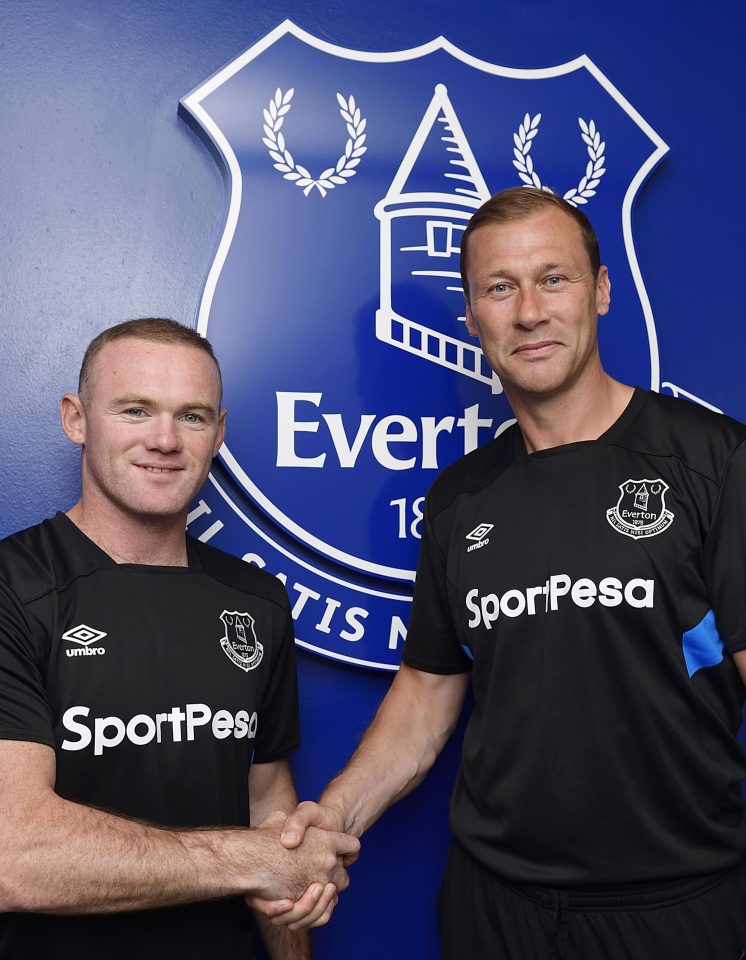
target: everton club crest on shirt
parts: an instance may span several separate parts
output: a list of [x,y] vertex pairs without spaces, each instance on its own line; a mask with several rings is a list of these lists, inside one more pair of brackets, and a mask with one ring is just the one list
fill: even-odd
[[224,611],[219,616],[225,627],[225,634],[220,642],[223,650],[232,662],[246,672],[258,666],[263,656],[263,646],[257,639],[254,627],[255,620],[248,612]]
[[275,573],[288,585],[299,644],[319,654],[363,666],[395,670],[406,629],[426,491],[442,467],[496,435],[512,418],[499,381],[466,328],[459,264],[460,237],[472,214],[492,193],[520,183],[553,190],[587,211],[599,234],[604,261],[612,265],[616,322],[601,324],[601,347],[609,372],[625,382],[684,393],[661,379],[656,329],[633,246],[631,212],[637,190],[668,147],[587,56],[539,69],[509,69],[471,57],[441,37],[416,49],[383,53],[348,50],[318,39],[286,21],[182,99],[181,110],[223,163],[228,192],[224,231],[203,290],[197,327],[214,345],[222,363],[230,429],[219,463],[189,516],[190,533]]
[[654,536],[669,528],[675,515],[665,507],[665,494],[669,487],[661,478],[653,480],[639,480],[629,479],[619,486],[621,493],[616,506],[608,510],[606,515],[610,524],[619,532],[633,538]]

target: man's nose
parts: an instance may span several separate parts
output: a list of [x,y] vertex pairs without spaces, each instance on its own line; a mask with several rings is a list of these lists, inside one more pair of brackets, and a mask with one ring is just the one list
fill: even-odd
[[534,287],[528,287],[520,290],[518,298],[516,316],[516,321],[518,325],[531,330],[545,319],[540,294]]
[[173,452],[179,450],[181,446],[181,439],[177,424],[170,415],[155,417],[148,435],[147,440],[149,449],[157,450],[161,452]]

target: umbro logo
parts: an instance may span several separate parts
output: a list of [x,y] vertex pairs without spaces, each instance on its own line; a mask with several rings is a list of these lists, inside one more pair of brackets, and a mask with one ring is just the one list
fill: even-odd
[[90,627],[85,624],[81,624],[62,633],[62,639],[80,645],[78,648],[67,648],[66,653],[68,657],[81,656],[88,656],[103,655],[106,648],[92,645],[101,640],[107,636],[107,633]]
[[488,533],[493,529],[494,525],[487,523],[481,523],[466,535],[465,539],[473,541],[467,548],[467,553],[485,546],[489,543]]
[[82,645],[87,646],[98,640],[100,640],[107,636],[107,633],[90,627],[84,624],[82,624],[69,630],[62,634],[62,639],[71,641]]
[[475,527],[470,533],[466,535],[466,539],[476,541],[482,541],[484,538],[494,526],[493,524],[482,523]]

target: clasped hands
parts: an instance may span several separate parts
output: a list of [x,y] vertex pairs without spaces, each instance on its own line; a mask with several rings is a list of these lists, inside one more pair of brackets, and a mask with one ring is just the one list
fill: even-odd
[[[272,924],[295,930],[320,926],[328,922],[338,901],[338,894],[349,886],[348,867],[357,860],[360,844],[356,838],[344,833],[343,815],[333,808],[305,800],[287,817],[281,813],[272,813],[259,828],[279,831],[279,840],[286,851],[294,851],[297,858],[296,882],[305,876],[303,891],[297,899],[267,899],[257,896],[246,896],[246,903],[269,918]],[[322,840],[326,859],[319,850]],[[306,885],[311,876],[319,877]],[[329,859],[330,851],[334,857],[334,862]],[[278,862],[278,873],[283,871]]]

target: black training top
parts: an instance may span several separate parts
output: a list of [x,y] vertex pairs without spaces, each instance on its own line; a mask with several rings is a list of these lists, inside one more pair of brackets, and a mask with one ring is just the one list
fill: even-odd
[[746,761],[737,739],[745,690],[730,654],[746,647],[746,426],[691,404],[637,389],[621,418],[599,439],[526,454],[517,426],[445,470],[428,495],[412,616],[403,659],[409,666],[435,673],[472,671],[475,705],[465,737],[462,762],[452,801],[451,824],[456,838],[481,864],[515,881],[555,886],[658,881],[720,870],[740,859],[746,849],[746,815],[740,789]]
[[[71,800],[171,827],[249,825],[248,775],[251,763],[283,759],[299,745],[292,621],[284,587],[276,578],[195,540],[188,539],[189,568],[116,564],[62,514],[0,542],[0,738],[46,743],[56,751],[56,792]],[[0,916],[0,957],[111,958],[242,958],[250,955],[254,924],[242,899],[216,903],[96,917]]]

